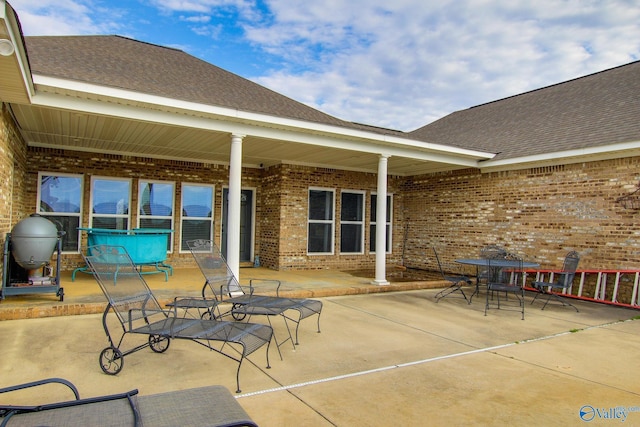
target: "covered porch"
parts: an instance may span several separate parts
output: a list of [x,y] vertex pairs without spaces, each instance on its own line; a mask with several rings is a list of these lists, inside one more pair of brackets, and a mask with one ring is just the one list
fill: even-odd
[[[119,164],[132,160],[136,164],[163,160],[206,168],[219,168],[217,200],[210,207],[218,206],[215,240],[224,243],[227,260],[235,274],[240,273],[240,238],[255,230],[242,230],[241,221],[243,190],[259,180],[269,180],[275,189],[282,185],[272,180],[279,178],[274,169],[281,165],[293,165],[333,171],[347,171],[373,174],[378,178],[374,188],[348,188],[366,194],[375,193],[382,201],[387,199],[389,176],[404,176],[476,167],[479,160],[490,159],[494,154],[464,148],[427,143],[411,139],[406,133],[348,122],[328,115],[198,59],[181,51],[117,36],[75,37],[23,37],[17,16],[8,3],[1,1],[0,33],[13,50],[0,57],[0,99],[4,102],[6,127],[15,130],[16,157],[26,163],[14,165],[25,178],[40,173],[76,174],[83,188],[79,227],[92,226],[90,216],[95,214],[93,182],[94,175],[130,179],[133,191],[140,181],[172,181],[176,202],[170,215],[176,226],[176,237],[180,236],[179,212],[186,208],[177,203],[180,184],[213,184],[197,176],[186,177],[182,170],[152,169],[145,172],[133,170],[126,177],[109,168],[96,170],[95,163],[59,168],[59,161],[36,166],[28,162],[35,150],[54,150],[55,156],[71,160],[87,154]],[[385,253],[389,251],[383,226],[369,240],[375,240],[375,284],[388,284],[385,272]],[[273,250],[284,237],[286,225],[268,230],[273,239],[262,246],[261,259],[276,264],[284,251]],[[19,187],[16,182],[8,182],[9,198],[24,199],[26,211],[39,210],[33,192],[40,194],[41,188]],[[136,225],[139,208],[133,192],[127,218],[131,229]],[[387,219],[387,203],[377,203],[375,217]],[[317,252],[333,255],[340,250],[333,245]],[[275,217],[290,218],[289,213],[276,206]],[[294,248],[297,256],[305,256],[307,247]],[[255,222],[275,222],[256,215]],[[352,252],[365,255],[364,244]],[[251,254],[260,241],[248,249]]]

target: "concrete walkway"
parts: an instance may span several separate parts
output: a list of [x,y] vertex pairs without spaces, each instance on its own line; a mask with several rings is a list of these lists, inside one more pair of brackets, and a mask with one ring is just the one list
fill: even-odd
[[[447,298],[436,303],[433,297],[438,289],[369,293],[367,279],[353,278],[353,282],[343,283],[344,295],[319,296],[341,286],[331,279],[313,289],[324,303],[320,334],[315,332],[315,318],[306,319],[300,327],[300,344],[295,350],[286,343],[281,361],[273,347],[270,352],[272,369],[265,369],[265,351],[255,352],[241,368],[239,402],[260,426],[510,425],[612,425],[624,420],[626,425],[640,425],[640,392],[640,373],[637,358],[640,353],[640,323],[637,310],[577,301],[580,312],[555,304],[542,311],[538,302],[527,306],[525,321],[514,311],[492,310],[485,317],[483,297],[469,305],[461,298]],[[173,340],[167,353],[156,354],[146,349],[126,357],[122,372],[116,376],[103,375],[98,365],[98,354],[107,344],[98,314],[0,321],[0,375],[2,386],[53,376],[67,378],[77,385],[83,398],[139,388],[141,395],[221,383],[233,391],[235,386],[235,363],[188,341]],[[74,297],[75,286],[90,286],[90,276],[65,285],[68,300],[74,304],[98,304],[87,289]],[[175,276],[167,281],[147,278],[158,293],[169,292]],[[285,334],[283,323],[273,319],[276,335]],[[34,398],[32,390],[11,403]],[[197,292],[201,282],[195,273],[192,291]],[[6,299],[0,307],[14,306],[20,303]],[[323,282],[322,273],[315,280]]]

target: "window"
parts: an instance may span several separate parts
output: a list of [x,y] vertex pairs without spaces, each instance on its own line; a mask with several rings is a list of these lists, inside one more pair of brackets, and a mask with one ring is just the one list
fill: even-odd
[[309,194],[308,229],[308,253],[313,254],[333,254],[334,240],[334,190],[310,189]]
[[62,252],[79,252],[80,234],[78,230],[80,226],[83,188],[83,175],[50,174],[42,172],[38,174],[37,212],[54,223],[59,231],[66,232],[62,238]]
[[364,253],[364,192],[344,191],[341,193],[340,240],[340,253]]
[[[371,196],[370,227],[370,252],[375,253],[376,247],[376,228],[377,220],[376,222],[377,208],[377,195],[373,194]],[[386,252],[391,253],[392,234],[391,232],[392,214],[393,210],[392,195],[388,195],[387,198],[386,223]]]
[[[174,187],[174,183],[170,182],[150,181],[140,180],[138,197],[139,213],[138,220],[139,228],[148,229],[154,229],[173,230]],[[172,240],[170,237],[167,241],[167,250],[171,252],[172,246]]]
[[182,196],[181,204],[182,208],[181,219],[181,251],[188,251],[187,241],[198,239],[213,240],[213,226],[214,186],[191,184],[182,184]]
[[96,177],[92,177],[91,202],[91,206],[90,223],[93,228],[101,228],[108,229],[125,230],[129,229],[130,217],[131,181],[127,179]]

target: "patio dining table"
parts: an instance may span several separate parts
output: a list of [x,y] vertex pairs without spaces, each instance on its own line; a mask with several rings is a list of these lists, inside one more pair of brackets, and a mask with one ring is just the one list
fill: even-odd
[[480,285],[479,276],[480,267],[493,268],[519,268],[530,269],[539,268],[540,264],[536,262],[511,260],[507,259],[470,258],[455,259],[457,263],[476,266],[476,289],[469,299],[469,304],[471,303],[473,296],[479,294]]

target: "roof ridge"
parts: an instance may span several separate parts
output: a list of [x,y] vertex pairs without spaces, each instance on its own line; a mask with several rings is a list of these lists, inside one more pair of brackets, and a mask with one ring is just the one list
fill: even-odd
[[89,34],[85,35],[81,34],[69,34],[67,35],[43,35],[25,36],[26,39],[45,38],[75,38],[73,37],[81,38],[85,38],[89,37],[94,38],[118,38],[151,46],[186,53],[184,50],[177,48],[169,46],[159,44],[136,39],[131,37],[125,36],[118,34]]
[[354,124],[355,125],[379,130],[383,131],[387,131],[397,133],[407,133],[404,131],[400,130],[391,128],[364,123],[352,121],[350,123]]
[[469,110],[504,101],[510,99],[515,98],[555,87],[564,85],[568,83],[596,76],[596,75],[601,74],[632,65],[640,62],[640,60],[636,60],[625,64],[620,65],[610,68],[574,78],[560,82],[541,87],[517,94],[494,100],[480,104],[467,108]]

